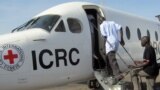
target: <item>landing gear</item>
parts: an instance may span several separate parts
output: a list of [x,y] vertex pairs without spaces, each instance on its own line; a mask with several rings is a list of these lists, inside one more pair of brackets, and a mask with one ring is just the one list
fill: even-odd
[[102,89],[101,85],[99,83],[96,79],[92,80],[89,80],[88,83],[88,87],[92,90],[105,90],[103,89]]

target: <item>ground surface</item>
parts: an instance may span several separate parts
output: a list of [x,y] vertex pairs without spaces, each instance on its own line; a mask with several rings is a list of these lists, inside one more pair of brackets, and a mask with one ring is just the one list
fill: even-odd
[[[43,90],[92,90],[88,88],[87,84],[83,83],[84,84],[70,84],[63,86],[50,88],[44,89],[40,89]],[[160,74],[157,78],[156,83],[157,88],[156,86],[157,89],[155,90],[160,90]],[[125,79],[124,80],[124,81],[131,82],[130,75],[127,75]],[[144,82],[145,82],[145,79],[141,80]],[[145,83],[143,86],[145,87]],[[132,90],[131,88],[130,90]]]

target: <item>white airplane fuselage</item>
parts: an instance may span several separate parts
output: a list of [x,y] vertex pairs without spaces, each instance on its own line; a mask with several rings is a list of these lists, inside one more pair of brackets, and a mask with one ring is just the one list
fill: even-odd
[[[158,59],[160,54],[160,37],[157,35],[160,35],[160,23],[154,21],[146,20],[142,18],[134,16],[124,13],[108,8],[90,3],[72,2],[56,6],[45,11],[34,17],[31,21],[33,23],[29,23],[17,29],[12,33],[0,36],[0,90],[21,90],[25,89],[29,90],[32,89],[36,89],[61,85],[73,82],[87,81],[88,80],[94,78],[93,71],[94,73],[93,64],[93,51],[94,46],[92,45],[94,40],[93,39],[92,33],[89,22],[87,16],[87,12],[92,14],[92,10],[97,11],[96,15],[98,14],[102,16],[105,16],[107,20],[116,22],[122,25],[125,44],[125,47],[134,59],[142,59],[143,53],[144,48],[142,48],[138,36],[140,37],[144,36],[148,34],[151,38],[151,42],[155,49]],[[118,52],[127,64],[133,64],[131,59],[120,45]],[[44,20],[49,17],[54,18],[51,25],[51,26],[46,27],[50,29],[40,28],[41,24],[45,24],[48,22],[36,23],[41,20]],[[117,60],[122,71],[126,70],[127,68],[121,60],[117,56]],[[97,24],[97,28],[99,29],[99,24]],[[97,23],[98,21],[98,15],[97,17]]]

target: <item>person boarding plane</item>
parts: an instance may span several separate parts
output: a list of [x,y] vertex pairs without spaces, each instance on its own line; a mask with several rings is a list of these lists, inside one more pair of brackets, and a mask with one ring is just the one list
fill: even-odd
[[[99,5],[91,3],[85,2],[70,2],[53,7],[37,15],[30,20],[24,24],[12,30],[12,33],[0,36],[0,86],[1,90],[22,90],[26,89],[28,90],[33,89],[37,89],[62,85],[73,82],[77,82],[86,81],[94,79],[99,79],[100,74],[94,71],[104,69],[105,49],[104,44],[104,40],[101,36],[100,31],[100,27],[101,17],[105,17],[109,21],[114,21],[122,25],[124,35],[125,47],[120,47],[118,51],[119,55],[117,59],[120,69],[120,70],[124,72],[128,70],[127,66],[123,62],[121,59],[122,57],[126,64],[134,64],[125,50],[127,50],[135,59],[142,58],[141,53],[143,53],[143,48],[141,48],[139,43],[142,35],[147,35],[151,37],[151,42],[156,51],[157,58],[160,54],[160,44],[159,39],[160,31],[160,23],[155,21],[148,20],[125,13],[106,7]],[[94,18],[94,27],[90,28],[91,24],[87,16],[88,15],[92,15]],[[99,82],[105,90],[109,89],[108,84],[104,84],[103,82]]]

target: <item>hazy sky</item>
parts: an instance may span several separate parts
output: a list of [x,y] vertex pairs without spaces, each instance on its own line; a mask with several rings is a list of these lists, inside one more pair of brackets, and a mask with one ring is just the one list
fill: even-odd
[[49,8],[58,4],[65,3],[65,2],[78,1],[84,1],[96,3],[102,4],[108,7],[109,7],[123,11],[135,14],[136,15],[140,16],[154,20],[156,20],[155,15],[156,15],[160,14],[160,0],[0,0],[0,34],[9,33],[10,33],[11,30],[17,27],[30,19],[34,16],[43,11]]

